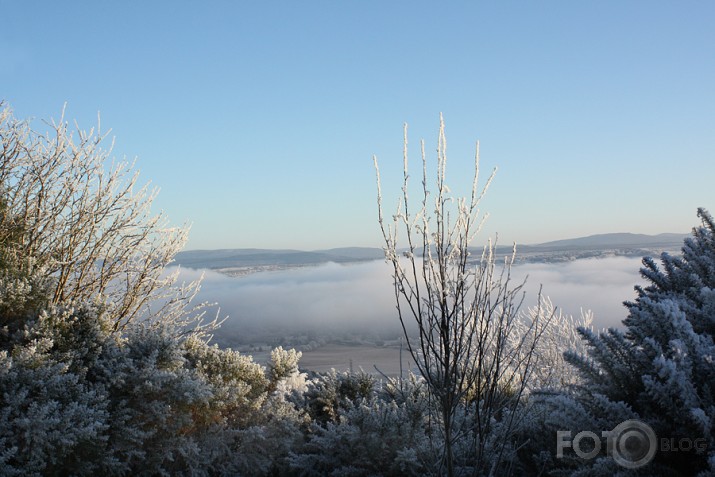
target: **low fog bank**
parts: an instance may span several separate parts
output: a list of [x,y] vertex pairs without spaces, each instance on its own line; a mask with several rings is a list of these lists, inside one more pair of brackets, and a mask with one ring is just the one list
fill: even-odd
[[[180,280],[192,280],[204,273],[204,280],[198,300],[219,303],[222,316],[229,316],[215,337],[215,341],[224,346],[262,342],[269,344],[289,344],[299,337],[302,342],[320,341],[321,336],[348,340],[363,337],[371,341],[395,338],[401,333],[395,307],[390,265],[381,260],[351,264],[327,264],[318,266],[259,273],[239,278],[234,278],[206,270],[181,269]],[[639,275],[640,258],[613,257],[609,258],[576,260],[565,263],[545,263],[514,265],[513,277],[519,281],[528,274],[526,306],[534,306],[540,285],[556,306],[565,313],[579,317],[581,310],[593,310],[595,328],[618,326],[627,313],[622,301],[635,299],[634,285],[641,282]]]
[[610,257],[606,258],[583,259],[557,263],[536,263],[517,265],[513,267],[513,276],[518,279],[528,278],[526,287],[527,293],[526,304],[533,305],[539,290],[539,284],[543,285],[542,293],[550,298],[553,304],[564,313],[576,317],[589,310],[593,313],[593,328],[620,327],[622,321],[627,315],[627,310],[623,305],[623,301],[632,301],[637,297],[633,286],[644,283],[639,273],[642,258]]
[[309,341],[328,335],[334,338],[352,338],[362,335],[373,340],[395,337],[400,333],[399,322],[396,316],[390,269],[382,260],[352,264],[329,263],[317,266],[257,273],[239,278],[230,277],[207,270],[182,269],[180,280],[195,279],[204,272],[204,280],[197,300],[219,303],[222,316],[229,316],[215,336],[215,341],[223,345],[263,342],[270,344],[281,344],[285,338],[301,336]]

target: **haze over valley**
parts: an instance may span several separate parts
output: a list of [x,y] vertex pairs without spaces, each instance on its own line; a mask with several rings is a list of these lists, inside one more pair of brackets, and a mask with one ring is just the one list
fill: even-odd
[[[251,249],[201,250],[180,252],[174,264],[182,267],[181,279],[188,280],[204,275],[202,289],[197,299],[219,304],[221,316],[229,316],[213,338],[216,343],[265,357],[272,346],[296,347],[304,352],[303,366],[325,371],[331,367],[364,366],[370,371],[377,362],[382,369],[396,371],[401,330],[395,307],[390,266],[383,261],[383,250],[377,248],[348,247],[315,251]],[[524,309],[535,305],[539,286],[561,312],[579,318],[583,311],[592,311],[594,328],[618,327],[627,313],[621,302],[635,298],[633,287],[641,282],[639,272],[642,256],[658,257],[664,251],[677,255],[686,234],[673,233],[654,235],[618,233],[598,235],[539,244],[518,246],[513,275],[515,282],[527,278]],[[511,247],[500,246],[497,253],[504,258],[511,253]],[[475,259],[480,256],[481,250],[474,248]],[[325,353],[311,359],[319,349]]]

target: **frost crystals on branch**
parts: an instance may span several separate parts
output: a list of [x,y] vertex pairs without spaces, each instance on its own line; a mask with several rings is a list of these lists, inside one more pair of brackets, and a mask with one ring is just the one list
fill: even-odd
[[166,269],[187,239],[188,227],[170,227],[163,213],[152,215],[150,209],[158,190],[137,184],[138,174],[129,162],[109,162],[112,147],[101,149],[107,135],[96,129],[71,131],[64,120],[48,123],[48,133],[40,133],[32,129],[29,122],[15,119],[10,109],[0,103],[0,198],[3,203],[0,230],[4,236],[11,229],[16,258],[31,259],[54,279],[53,303],[92,302],[106,306],[115,330],[122,330],[129,322],[160,315],[162,323],[171,323],[181,328],[200,319],[201,311],[186,308],[198,290],[199,282],[181,286],[176,285],[178,273],[168,274]]
[[[455,449],[467,447],[474,450],[470,460],[474,473],[489,473],[503,466],[512,443],[513,428],[517,407],[526,391],[538,340],[549,317],[537,311],[535,319],[519,325],[519,310],[524,298],[523,283],[512,284],[511,271],[515,249],[499,271],[496,267],[495,246],[490,240],[476,260],[471,256],[469,247],[487,216],[480,214],[479,205],[497,170],[493,172],[479,191],[479,143],[476,148],[475,169],[470,197],[454,200],[446,183],[446,143],[444,121],[440,115],[437,157],[436,195],[432,198],[428,188],[427,167],[424,140],[421,144],[423,172],[421,208],[413,213],[409,199],[408,149],[407,128],[405,124],[403,156],[404,171],[402,193],[392,223],[386,224],[383,213],[380,175],[376,157],[374,161],[377,175],[379,221],[385,243],[385,258],[392,266],[397,311],[409,350],[439,409],[436,418],[443,434],[444,446],[439,473],[455,475]],[[407,252],[399,254],[398,233],[404,230]],[[462,413],[470,415],[466,425]]]

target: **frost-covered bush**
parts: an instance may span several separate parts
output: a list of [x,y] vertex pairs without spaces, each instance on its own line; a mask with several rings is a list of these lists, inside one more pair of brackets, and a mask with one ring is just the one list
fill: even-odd
[[351,476],[374,475],[394,476],[425,475],[433,459],[430,444],[426,434],[426,423],[413,418],[407,405],[376,398],[363,400],[353,405],[338,410],[337,420],[327,422],[322,426],[315,423],[308,441],[300,453],[293,454],[290,459],[290,465],[297,475],[308,476]]
[[78,375],[69,371],[67,364],[53,359],[49,350],[52,344],[49,340],[42,340],[25,347],[13,349],[11,356],[7,351],[0,351],[0,460],[0,475],[12,476],[45,475],[90,475],[118,469],[118,464],[107,452],[109,420],[109,412],[105,395],[99,390],[87,385]]
[[[14,285],[8,278],[0,284],[17,292],[6,294],[4,305],[23,304],[22,327],[3,335],[0,367],[0,475],[238,475],[271,475],[286,467],[285,458],[303,439],[302,430],[307,427],[306,416],[285,398],[294,387],[301,389],[301,377],[294,366],[282,366],[292,359],[295,365],[297,356],[293,351],[278,350],[271,368],[287,371],[270,379],[265,368],[239,353],[210,346],[195,335],[184,339],[169,328],[129,324],[121,334],[114,331],[113,321],[104,316],[101,306],[53,306],[33,311],[29,303],[49,303],[39,298],[41,288],[23,286],[34,281],[33,276],[17,278]],[[13,314],[6,308],[3,317]],[[29,298],[37,291],[37,300]]]
[[347,409],[362,400],[371,398],[376,384],[375,377],[363,372],[355,373],[345,372],[339,373],[333,370],[331,372],[311,380],[307,386],[307,390],[299,400],[299,404],[307,410],[312,420],[322,423],[330,421],[337,421],[340,409]]
[[170,335],[157,329],[129,329],[126,337],[121,339],[111,332],[111,322],[106,321],[97,310],[90,308],[69,309],[53,307],[39,313],[35,320],[26,323],[20,340],[2,354],[0,413],[0,446],[6,473],[16,472],[22,475],[94,475],[98,473],[159,475],[198,467],[199,457],[197,442],[200,437],[194,426],[194,413],[207,405],[210,388],[185,367],[180,343]]
[[333,372],[315,376],[308,382],[307,391],[301,395],[293,395],[291,399],[305,409],[312,419],[312,424],[304,429],[306,436],[305,444],[294,449],[289,459],[292,475],[424,475],[435,460],[432,455],[434,450],[427,436],[428,420],[426,388],[422,382],[413,375],[407,380],[393,380],[386,383],[378,383],[374,377],[366,373]]
[[170,334],[161,330],[138,327],[131,327],[127,337],[102,370],[107,373],[100,382],[109,388],[112,408],[112,416],[116,421],[114,428],[121,431],[111,437],[113,453],[121,453],[121,460],[127,462],[131,472],[147,475],[171,475],[203,467],[200,443],[205,427],[201,418],[207,409],[211,395],[211,387],[187,367],[180,342]]
[[220,456],[211,464],[212,474],[227,475],[285,475],[287,467],[286,459],[291,451],[303,443],[303,431],[308,427],[309,417],[287,399],[294,391],[299,394],[305,386],[305,375],[296,371],[300,353],[280,348],[274,350],[267,370],[247,356],[231,350],[208,345],[201,339],[193,337],[188,339],[184,345],[189,365],[210,387],[209,403],[201,419],[213,432],[208,447]]
[[301,393],[307,391],[307,374],[300,372],[298,366],[302,353],[294,349],[286,350],[279,346],[271,351],[271,360],[268,366],[268,374],[270,378],[270,388],[274,391],[282,394],[286,396],[294,392]]
[[88,474],[116,469],[118,464],[107,453],[109,411],[105,390],[86,382],[87,367],[78,363],[93,360],[97,353],[97,320],[86,328],[87,317],[94,317],[91,309],[65,310],[49,306],[50,280],[42,275],[32,260],[21,260],[7,252],[11,244],[4,240],[1,252],[3,259],[0,269],[0,475],[65,475],[71,473]]
[[[332,419],[327,411],[316,415],[304,446],[293,453],[289,460],[292,468],[300,475],[445,475],[446,469],[442,457],[444,442],[439,404],[432,397],[424,379],[415,375],[373,384],[371,392],[365,395],[353,394],[357,399],[338,398],[341,383],[350,383],[345,388],[355,390],[360,375],[331,373],[315,379],[310,383],[305,402],[314,413],[316,409],[327,409],[336,414]],[[494,415],[489,424],[479,423],[477,408],[483,402],[460,402],[453,417],[455,437],[453,444],[453,471],[458,475],[521,475],[523,467],[516,452],[524,437],[514,432],[528,410],[523,406],[504,406],[502,412]],[[481,437],[477,434],[480,430],[486,434]]]
[[0,349],[8,349],[19,337],[17,333],[21,333],[26,323],[34,318],[38,310],[46,308],[50,304],[49,296],[52,286],[51,279],[44,277],[37,273],[33,273],[34,264],[28,263],[23,266],[13,266],[5,262],[0,269]]
[[209,421],[226,424],[232,427],[245,427],[251,425],[256,418],[256,414],[266,400],[269,382],[265,375],[263,367],[253,361],[251,357],[243,355],[229,349],[221,349],[216,346],[210,346],[200,339],[196,338],[189,338],[184,344],[184,351],[188,364],[201,379],[211,386],[211,395],[209,399],[209,408],[211,415],[205,417]]

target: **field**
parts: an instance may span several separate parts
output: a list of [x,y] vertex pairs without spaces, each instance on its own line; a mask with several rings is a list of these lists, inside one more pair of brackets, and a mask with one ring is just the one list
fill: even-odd
[[[350,370],[357,371],[361,369],[371,374],[379,374],[375,366],[384,374],[391,377],[400,376],[400,350],[396,347],[381,347],[361,344],[355,345],[333,344],[327,344],[316,349],[304,352],[300,364],[301,368],[317,372],[327,372],[333,368],[337,371],[343,371]],[[405,373],[410,369],[411,361],[407,350],[403,349],[402,353],[403,363],[403,369]]]

